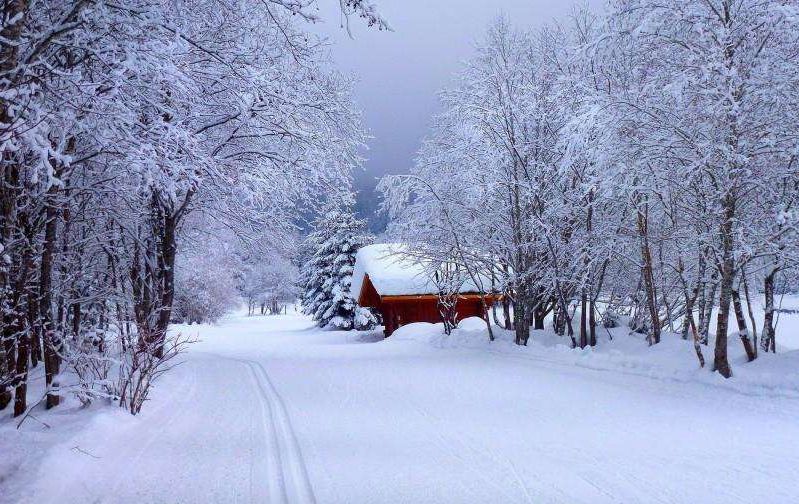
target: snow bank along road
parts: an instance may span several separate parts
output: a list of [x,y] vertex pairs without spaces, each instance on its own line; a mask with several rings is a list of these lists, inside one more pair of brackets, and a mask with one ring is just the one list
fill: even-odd
[[683,383],[576,367],[553,353],[520,352],[508,355],[467,348],[441,349],[419,341],[381,340],[363,334],[319,331],[304,317],[288,315],[276,317],[231,317],[219,325],[184,328],[203,338],[186,357],[186,362],[161,381],[145,411],[136,419],[117,412],[98,414],[68,442],[49,450],[20,493],[9,490],[15,501],[42,503],[189,503],[210,502],[333,503],[472,503],[799,502],[799,400],[779,395],[746,395],[706,384]]

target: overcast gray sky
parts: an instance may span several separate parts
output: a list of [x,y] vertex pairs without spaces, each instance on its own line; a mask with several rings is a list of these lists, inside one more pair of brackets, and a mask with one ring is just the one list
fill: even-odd
[[[313,26],[313,30],[328,37],[333,43],[331,50],[334,61],[341,70],[356,76],[355,98],[363,113],[366,126],[373,137],[365,154],[368,159],[364,172],[356,174],[356,188],[360,191],[359,206],[365,214],[371,213],[376,196],[373,191],[375,179],[386,173],[399,173],[409,170],[422,139],[427,133],[431,118],[438,111],[437,92],[447,84],[462,62],[470,56],[475,42],[481,37],[490,21],[503,13],[517,26],[527,28],[538,27],[556,18],[565,19],[576,4],[571,0],[378,0],[379,10],[392,25],[394,32],[381,32],[368,28],[358,19],[350,19],[351,39],[341,27],[337,0],[318,0],[324,22]],[[592,0],[588,5],[598,5],[602,0]]]

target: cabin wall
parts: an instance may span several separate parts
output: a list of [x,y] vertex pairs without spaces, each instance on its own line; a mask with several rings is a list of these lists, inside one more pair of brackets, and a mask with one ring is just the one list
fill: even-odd
[[[386,337],[390,336],[397,328],[410,323],[419,322],[437,323],[442,322],[435,298],[383,301],[380,308],[383,318],[385,328],[384,332]],[[483,316],[481,303],[479,298],[472,297],[459,300],[457,305],[458,321],[466,318],[475,316],[479,317]]]
[[381,304],[381,299],[370,279],[367,273],[364,278],[358,300],[357,301],[359,305],[363,307],[380,308]]

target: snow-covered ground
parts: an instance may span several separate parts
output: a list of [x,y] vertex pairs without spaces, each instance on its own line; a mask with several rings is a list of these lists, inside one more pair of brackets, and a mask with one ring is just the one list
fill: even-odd
[[423,324],[403,327],[385,342],[375,333],[320,331],[305,317],[291,314],[282,316],[230,316],[217,326],[177,327],[201,336],[181,365],[159,382],[150,402],[138,418],[108,406],[79,411],[74,405],[35,415],[52,428],[30,419],[17,431],[4,410],[0,426],[0,501],[37,503],[316,502],[320,503],[403,502],[467,503],[744,502],[794,503],[799,495],[799,479],[795,474],[799,458],[799,352],[783,352],[748,365],[741,362],[740,342],[732,342],[734,379],[727,381],[697,368],[691,346],[671,336],[654,349],[618,330],[612,343],[604,333],[596,350],[572,351],[552,335],[535,333],[530,348],[516,348],[500,330],[498,341],[488,345],[480,321],[467,319],[451,337],[442,337],[439,327]]

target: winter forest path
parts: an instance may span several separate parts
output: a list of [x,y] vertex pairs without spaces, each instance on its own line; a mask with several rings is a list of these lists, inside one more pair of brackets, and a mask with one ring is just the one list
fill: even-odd
[[[316,502],[299,447],[284,403],[261,362],[246,358],[249,352],[221,355],[203,350],[203,343],[199,343],[185,357],[180,365],[158,382],[151,401],[137,419],[122,415],[100,416],[93,419],[94,425],[52,452],[41,472],[50,475],[48,484],[38,485],[26,501],[41,503],[100,503],[255,502],[312,504]],[[64,458],[71,459],[68,467],[63,464]],[[186,331],[197,332],[196,328],[188,327]]]
[[289,315],[273,317],[232,316],[215,326],[182,326],[175,329],[199,335],[201,341],[186,355],[185,362],[161,380],[144,412],[136,418],[121,414],[94,416],[91,426],[46,456],[28,500],[32,503],[349,503],[413,503],[700,502],[795,502],[799,481],[794,475],[799,456],[799,400],[782,397],[751,397],[703,384],[679,383],[613,372],[579,368],[552,355],[504,354],[477,349],[439,348],[418,341],[382,340],[378,334],[320,331],[305,316]]
[[268,379],[259,364],[199,354],[193,356],[160,384],[165,389],[155,393],[149,409],[136,419],[116,418],[116,425],[106,418],[99,418],[99,425],[58,449],[74,452],[69,466],[52,469],[52,482],[37,489],[29,501],[42,503],[191,502],[242,502],[309,503],[315,502],[283,407],[270,388]]

